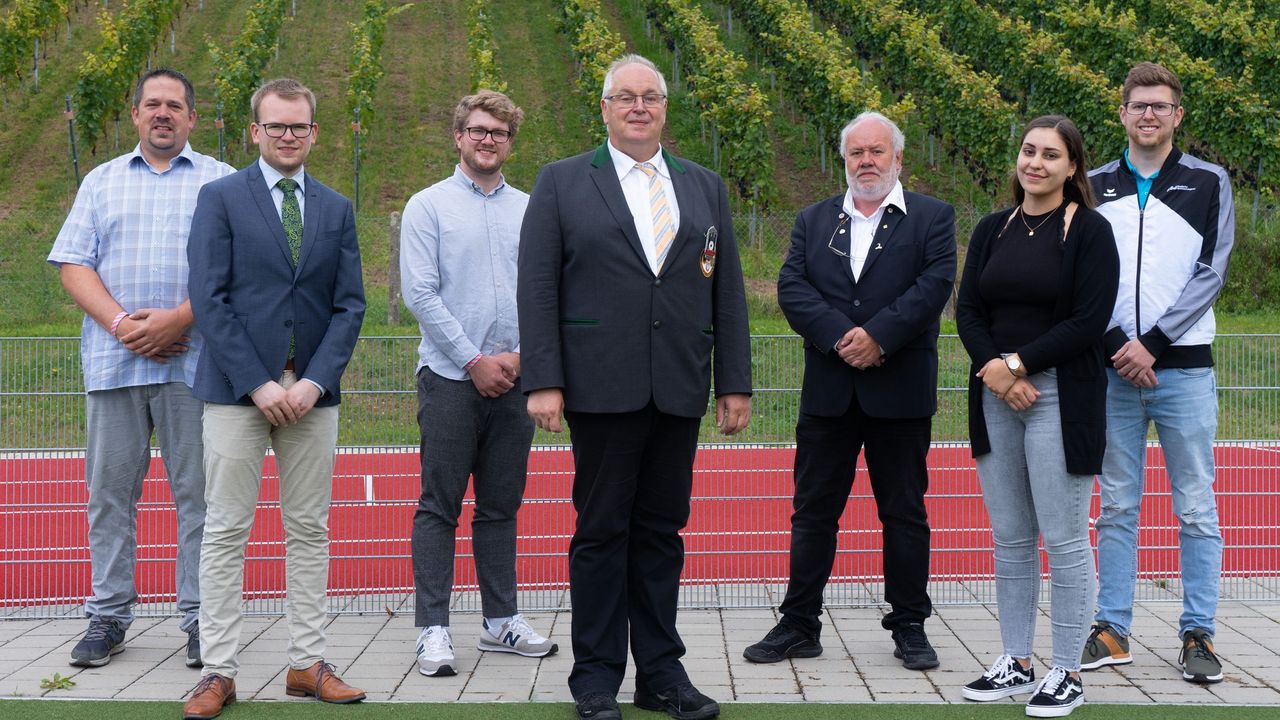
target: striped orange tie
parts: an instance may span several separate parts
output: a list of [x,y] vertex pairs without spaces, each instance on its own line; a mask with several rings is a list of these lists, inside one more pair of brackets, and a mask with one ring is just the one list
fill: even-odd
[[649,198],[653,227],[653,233],[657,263],[657,271],[661,271],[674,237],[674,227],[672,215],[660,178],[654,165],[650,163],[637,163],[636,167],[648,177],[649,183]]

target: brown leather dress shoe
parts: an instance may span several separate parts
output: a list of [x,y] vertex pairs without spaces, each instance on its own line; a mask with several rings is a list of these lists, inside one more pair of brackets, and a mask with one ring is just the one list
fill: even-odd
[[291,696],[313,696],[324,702],[340,704],[354,703],[363,700],[366,696],[363,691],[347,684],[336,675],[334,665],[320,661],[305,670],[289,669],[286,679],[286,693]]
[[211,673],[201,679],[184,705],[183,714],[184,720],[208,720],[219,716],[224,706],[234,702],[236,698],[234,679]]

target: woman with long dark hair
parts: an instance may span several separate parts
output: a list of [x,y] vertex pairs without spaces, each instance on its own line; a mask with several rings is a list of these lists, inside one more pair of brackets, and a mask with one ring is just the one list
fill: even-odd
[[[957,327],[973,364],[969,390],[970,439],[993,532],[998,613],[1003,652],[982,677],[963,688],[964,698],[983,702],[1033,692],[1025,713],[1035,717],[1063,717],[1084,701],[1079,662],[1096,595],[1093,557],[1088,536],[1088,511],[1095,476],[1100,470],[1105,442],[1105,377],[1102,339],[1115,301],[1118,281],[1118,258],[1110,225],[1097,211],[1086,174],[1088,163],[1080,131],[1064,116],[1043,116],[1030,122],[1022,135],[1012,186],[1015,207],[986,216],[977,224],[969,244],[957,305]],[[1037,538],[1043,535],[1051,577],[1052,662],[1048,672],[1037,685],[1031,657],[1041,577]]]

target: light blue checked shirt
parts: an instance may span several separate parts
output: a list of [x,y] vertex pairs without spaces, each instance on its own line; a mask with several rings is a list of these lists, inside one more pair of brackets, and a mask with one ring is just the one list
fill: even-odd
[[[193,151],[188,143],[165,172],[157,172],[145,160],[139,148],[100,165],[87,175],[47,260],[56,267],[68,262],[94,269],[108,291],[126,311],[176,307],[188,298],[187,241],[199,189],[206,183],[235,171],[231,166]],[[134,354],[87,315],[82,322],[81,357],[86,391],[92,391],[171,382],[192,383],[202,340],[193,326],[189,331],[191,349],[163,364]]]
[[406,205],[402,221],[400,262],[403,300],[421,324],[418,370],[425,365],[443,377],[464,381],[470,375],[462,368],[478,354],[491,355],[520,350],[516,298],[517,262],[521,226],[529,195],[502,182],[489,195],[484,194],[457,166],[453,175],[415,194]]

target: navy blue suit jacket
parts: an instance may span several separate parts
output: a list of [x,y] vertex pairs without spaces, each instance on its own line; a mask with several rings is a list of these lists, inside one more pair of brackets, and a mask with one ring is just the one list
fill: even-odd
[[313,380],[327,390],[316,406],[332,406],[340,402],[340,380],[357,341],[365,308],[361,266],[351,202],[306,174],[302,245],[295,268],[284,229],[257,161],[244,169],[203,186],[199,194],[188,245],[190,299],[195,320],[206,341],[197,365],[193,394],[204,401],[226,404],[253,404],[249,394],[267,381],[279,379],[288,359],[291,336],[295,338],[294,366],[297,377]]
[[[718,175],[688,160],[664,153],[679,208],[679,229],[658,276],[651,270],[607,148],[603,144],[594,151],[545,165],[540,172],[521,226],[517,304],[521,338],[522,389],[527,393],[543,388],[563,388],[566,410],[590,413],[620,413],[641,410],[652,400],[659,411],[680,417],[700,417],[706,413],[713,372],[715,396],[752,392],[750,346],[744,285],[725,186]],[[710,237],[714,242],[714,266],[703,270]]]
[[[934,415],[937,405],[937,341],[940,315],[951,294],[956,270],[954,211],[950,205],[922,194],[905,192],[906,214],[888,206],[872,240],[872,248],[855,282],[848,257],[834,253],[828,243],[848,255],[851,233],[836,233],[844,197],[843,193],[805,208],[797,216],[788,253],[778,281],[778,302],[791,327],[805,339],[805,367],[800,410],[826,418],[845,414],[855,392],[862,410],[871,417],[916,418]],[[841,360],[834,348],[841,336],[859,325],[879,343],[885,355],[881,366],[857,370]]]

